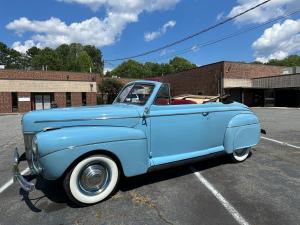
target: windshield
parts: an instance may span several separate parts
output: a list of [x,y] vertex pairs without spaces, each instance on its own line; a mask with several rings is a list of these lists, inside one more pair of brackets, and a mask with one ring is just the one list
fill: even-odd
[[115,101],[115,103],[122,103],[135,104],[142,105],[146,104],[146,103],[151,95],[154,88],[154,85],[146,84],[133,84],[126,86],[118,96]]

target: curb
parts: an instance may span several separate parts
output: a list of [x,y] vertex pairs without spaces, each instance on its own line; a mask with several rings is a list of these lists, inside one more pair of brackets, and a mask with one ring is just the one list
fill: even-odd
[[0,116],[4,116],[15,115],[21,115],[21,113],[0,113]]

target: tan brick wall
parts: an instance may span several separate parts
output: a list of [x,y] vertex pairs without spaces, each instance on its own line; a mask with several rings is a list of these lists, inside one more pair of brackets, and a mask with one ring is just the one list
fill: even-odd
[[[18,101],[18,112],[26,112],[31,111],[31,106],[32,102],[31,104],[32,98],[31,101],[26,102]],[[28,92],[19,92],[18,94],[18,98],[23,97],[27,97],[31,98],[31,94]]]
[[0,92],[0,113],[11,113],[12,111],[12,101],[11,92]]
[[66,93],[64,92],[57,92],[59,93],[54,93],[54,100],[56,103],[58,108],[59,107],[66,107]]
[[82,96],[81,92],[72,92],[71,95],[71,103],[72,107],[77,106],[82,106]]
[[224,82],[223,84],[224,88],[231,88],[242,87],[246,87],[251,88],[253,86],[252,81],[252,79],[236,79],[228,78],[224,78]]
[[92,82],[72,81],[52,81],[30,80],[10,80],[0,79],[0,92],[75,92],[97,92],[97,87],[96,82]]
[[97,103],[97,97],[96,93],[89,92],[88,94],[87,92],[87,105],[96,105]]
[[99,76],[99,74],[87,73],[69,72],[61,71],[35,71],[15,70],[0,70],[0,79],[6,79],[37,80],[46,80],[67,81],[83,81],[96,82]]

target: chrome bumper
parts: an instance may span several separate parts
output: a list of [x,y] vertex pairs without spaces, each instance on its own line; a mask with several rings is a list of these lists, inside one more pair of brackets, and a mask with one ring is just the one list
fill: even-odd
[[21,174],[18,167],[20,160],[20,158],[17,147],[14,152],[13,165],[13,178],[14,182],[18,181],[22,189],[29,192],[34,190],[34,186],[36,186],[31,182],[27,181]]

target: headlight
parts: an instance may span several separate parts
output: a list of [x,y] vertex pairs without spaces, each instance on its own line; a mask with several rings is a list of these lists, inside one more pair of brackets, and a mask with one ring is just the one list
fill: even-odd
[[35,156],[39,155],[38,154],[38,151],[37,138],[34,136],[32,140],[32,151]]
[[35,174],[40,174],[42,170],[42,169],[39,162],[39,156],[37,140],[36,136],[35,135],[32,139],[31,149],[32,149],[31,159],[32,161],[32,173]]

